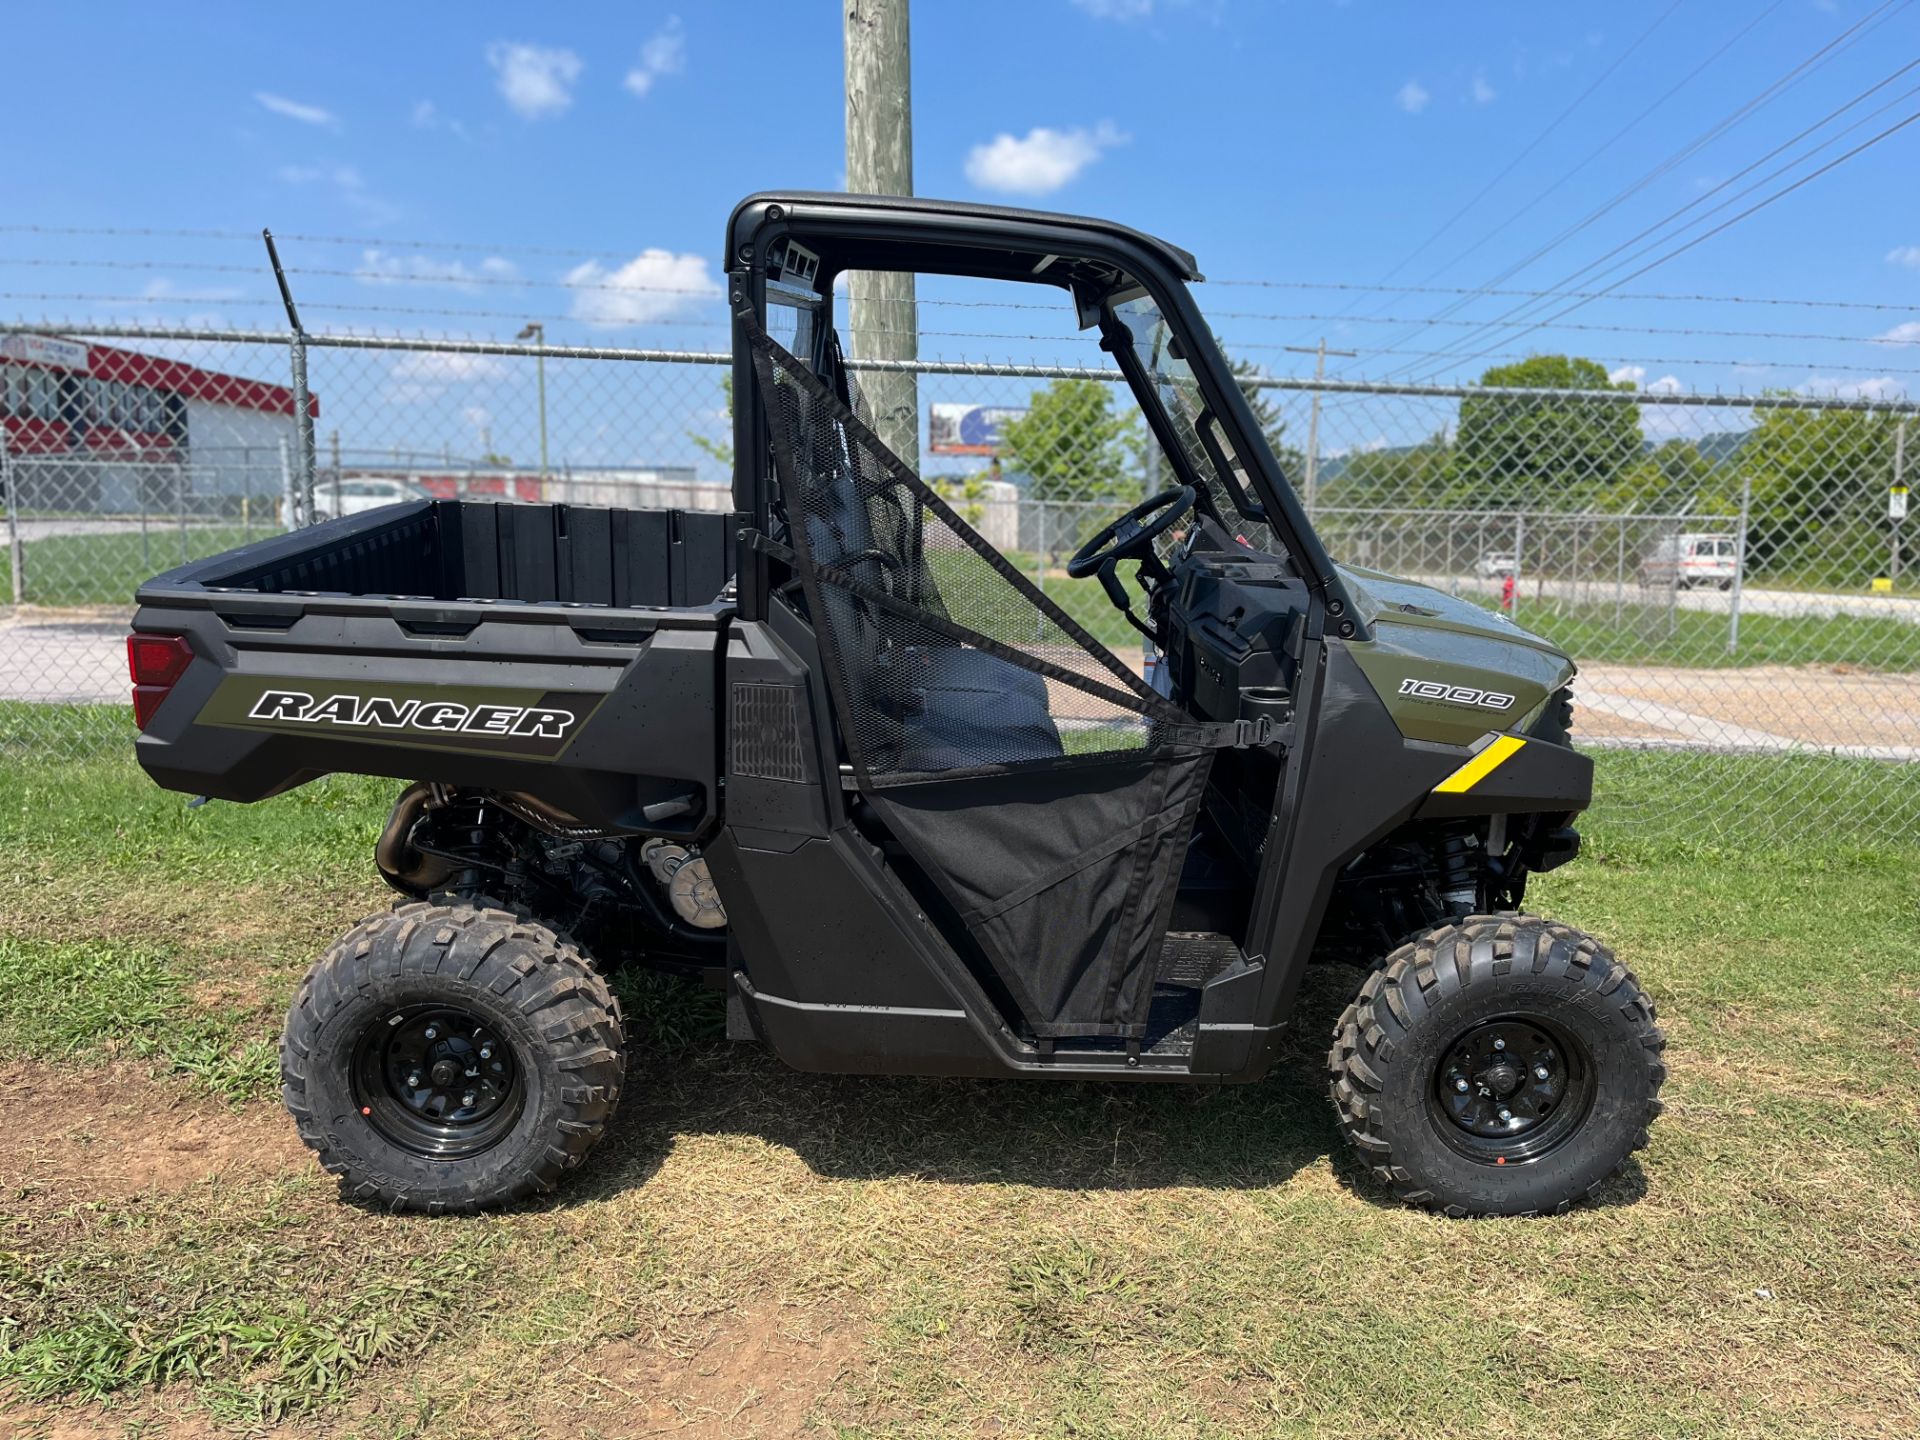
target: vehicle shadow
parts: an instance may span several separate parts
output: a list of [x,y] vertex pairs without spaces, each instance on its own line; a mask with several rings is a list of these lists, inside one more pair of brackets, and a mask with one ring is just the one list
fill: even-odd
[[[790,1070],[763,1047],[728,1043],[719,1037],[719,1009],[691,991],[664,992],[672,1049],[648,1045],[647,1030],[656,1019],[645,1003],[628,1011],[635,1059],[619,1116],[585,1169],[548,1202],[560,1207],[605,1200],[646,1183],[683,1139],[704,1135],[746,1136],[796,1154],[817,1176],[847,1180],[922,1179],[955,1184],[1010,1184],[1057,1190],[1254,1189],[1279,1185],[1301,1170],[1327,1159],[1340,1186],[1367,1203],[1396,1208],[1398,1203],[1340,1135],[1325,1091],[1325,1039],[1363,977],[1354,966],[1328,965],[1309,970],[1290,1038],[1270,1075],[1251,1085],[1179,1085],[814,1075]],[[1633,1204],[1648,1192],[1645,1171],[1631,1158],[1590,1202],[1602,1208]],[[688,999],[703,1016],[688,1022]]]
[[586,1171],[556,1197],[558,1205],[604,1198],[645,1182],[681,1139],[696,1135],[746,1135],[793,1152],[819,1176],[856,1180],[919,1178],[949,1183],[1004,1183],[1065,1190],[1132,1190],[1184,1186],[1221,1189],[1271,1187],[1331,1154],[1345,1181],[1372,1200],[1388,1198],[1359,1165],[1350,1165],[1324,1090],[1324,1041],[1360,976],[1343,966],[1310,973],[1291,1041],[1271,1074],[1252,1085],[1176,1085],[813,1075],[792,1071],[765,1049],[696,1036],[679,1055],[648,1054],[645,1012],[630,1017],[640,1037],[620,1114]]

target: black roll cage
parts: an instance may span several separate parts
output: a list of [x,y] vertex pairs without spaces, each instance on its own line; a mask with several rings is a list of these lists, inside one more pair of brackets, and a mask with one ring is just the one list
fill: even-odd
[[[766,324],[768,261],[789,237],[821,258],[816,285],[823,301],[821,336],[831,332],[832,277],[843,270],[885,270],[992,278],[1059,286],[1067,284],[1061,260],[1104,266],[1146,291],[1166,318],[1194,374],[1207,407],[1250,472],[1263,516],[1306,582],[1312,599],[1309,634],[1332,630],[1348,638],[1364,638],[1364,624],[1265,439],[1187,287],[1201,278],[1191,255],[1155,238],[1111,222],[1035,211],[904,198],[793,192],[750,196],[734,209],[727,228],[728,299],[733,308],[747,305]],[[743,327],[736,319],[733,330],[735,504],[761,533],[768,533],[771,498],[767,424]],[[1192,483],[1191,462],[1130,342],[1119,343],[1102,315],[1103,347],[1113,354],[1168,460]],[[769,556],[744,542],[739,555],[738,597],[743,619],[765,618]],[[1086,292],[1072,285],[1084,316]],[[1225,473],[1222,482],[1237,490],[1235,477]]]

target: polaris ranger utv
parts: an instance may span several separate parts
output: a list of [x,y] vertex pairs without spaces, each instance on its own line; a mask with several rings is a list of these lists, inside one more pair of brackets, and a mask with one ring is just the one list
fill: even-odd
[[[473,1209],[551,1190],[600,1138],[623,1091],[627,1040],[602,967],[641,963],[705,977],[726,993],[727,1032],[810,1071],[1157,1082],[1256,1081],[1272,1066],[1310,959],[1354,960],[1373,968],[1332,1035],[1331,1093],[1340,1124],[1378,1178],[1400,1198],[1459,1215],[1553,1212],[1588,1194],[1645,1141],[1664,1073],[1652,1002],[1601,943],[1520,909],[1529,877],[1573,858],[1592,765],[1568,745],[1570,659],[1472,603],[1328,559],[1189,292],[1196,261],[1175,246],[1102,220],[911,199],[783,192],[746,199],[727,224],[737,510],[727,515],[422,499],[332,521],[176,569],[143,585],[129,643],[141,763],[162,786],[251,802],[337,771],[408,780],[376,847],[379,870],[406,899],[345,934],[302,983],[282,1041],[284,1095],[302,1136],[353,1198],[422,1211]],[[1066,572],[1102,590],[1152,645],[1156,683],[1089,634],[881,441],[866,404],[886,363],[848,361],[836,335],[836,278],[848,271],[896,271],[1017,281],[1094,333],[1145,416],[1170,485],[1086,539]]]

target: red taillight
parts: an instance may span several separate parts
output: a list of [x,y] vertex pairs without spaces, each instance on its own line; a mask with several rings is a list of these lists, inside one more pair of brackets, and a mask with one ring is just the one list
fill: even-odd
[[133,685],[132,699],[136,724],[143,731],[174,685],[185,672],[194,655],[186,637],[166,634],[134,633],[127,638],[128,665]]

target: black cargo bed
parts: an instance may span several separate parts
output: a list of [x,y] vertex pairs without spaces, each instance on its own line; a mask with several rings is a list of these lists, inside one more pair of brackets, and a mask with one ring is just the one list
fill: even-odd
[[660,802],[687,802],[664,830],[692,834],[714,815],[719,773],[718,672],[733,610],[729,588],[738,515],[424,499],[332,521],[180,567],[140,586],[134,630],[182,639],[194,657],[158,704],[135,749],[142,766],[166,787],[240,801],[261,799],[330,772],[362,773],[535,794],[590,826],[632,829]]
[[740,522],[735,514],[423,499],[329,522],[177,568],[142,586],[142,593],[191,588],[276,594],[372,596],[449,601],[484,600],[632,607],[700,606],[714,602],[732,574],[733,538]]

